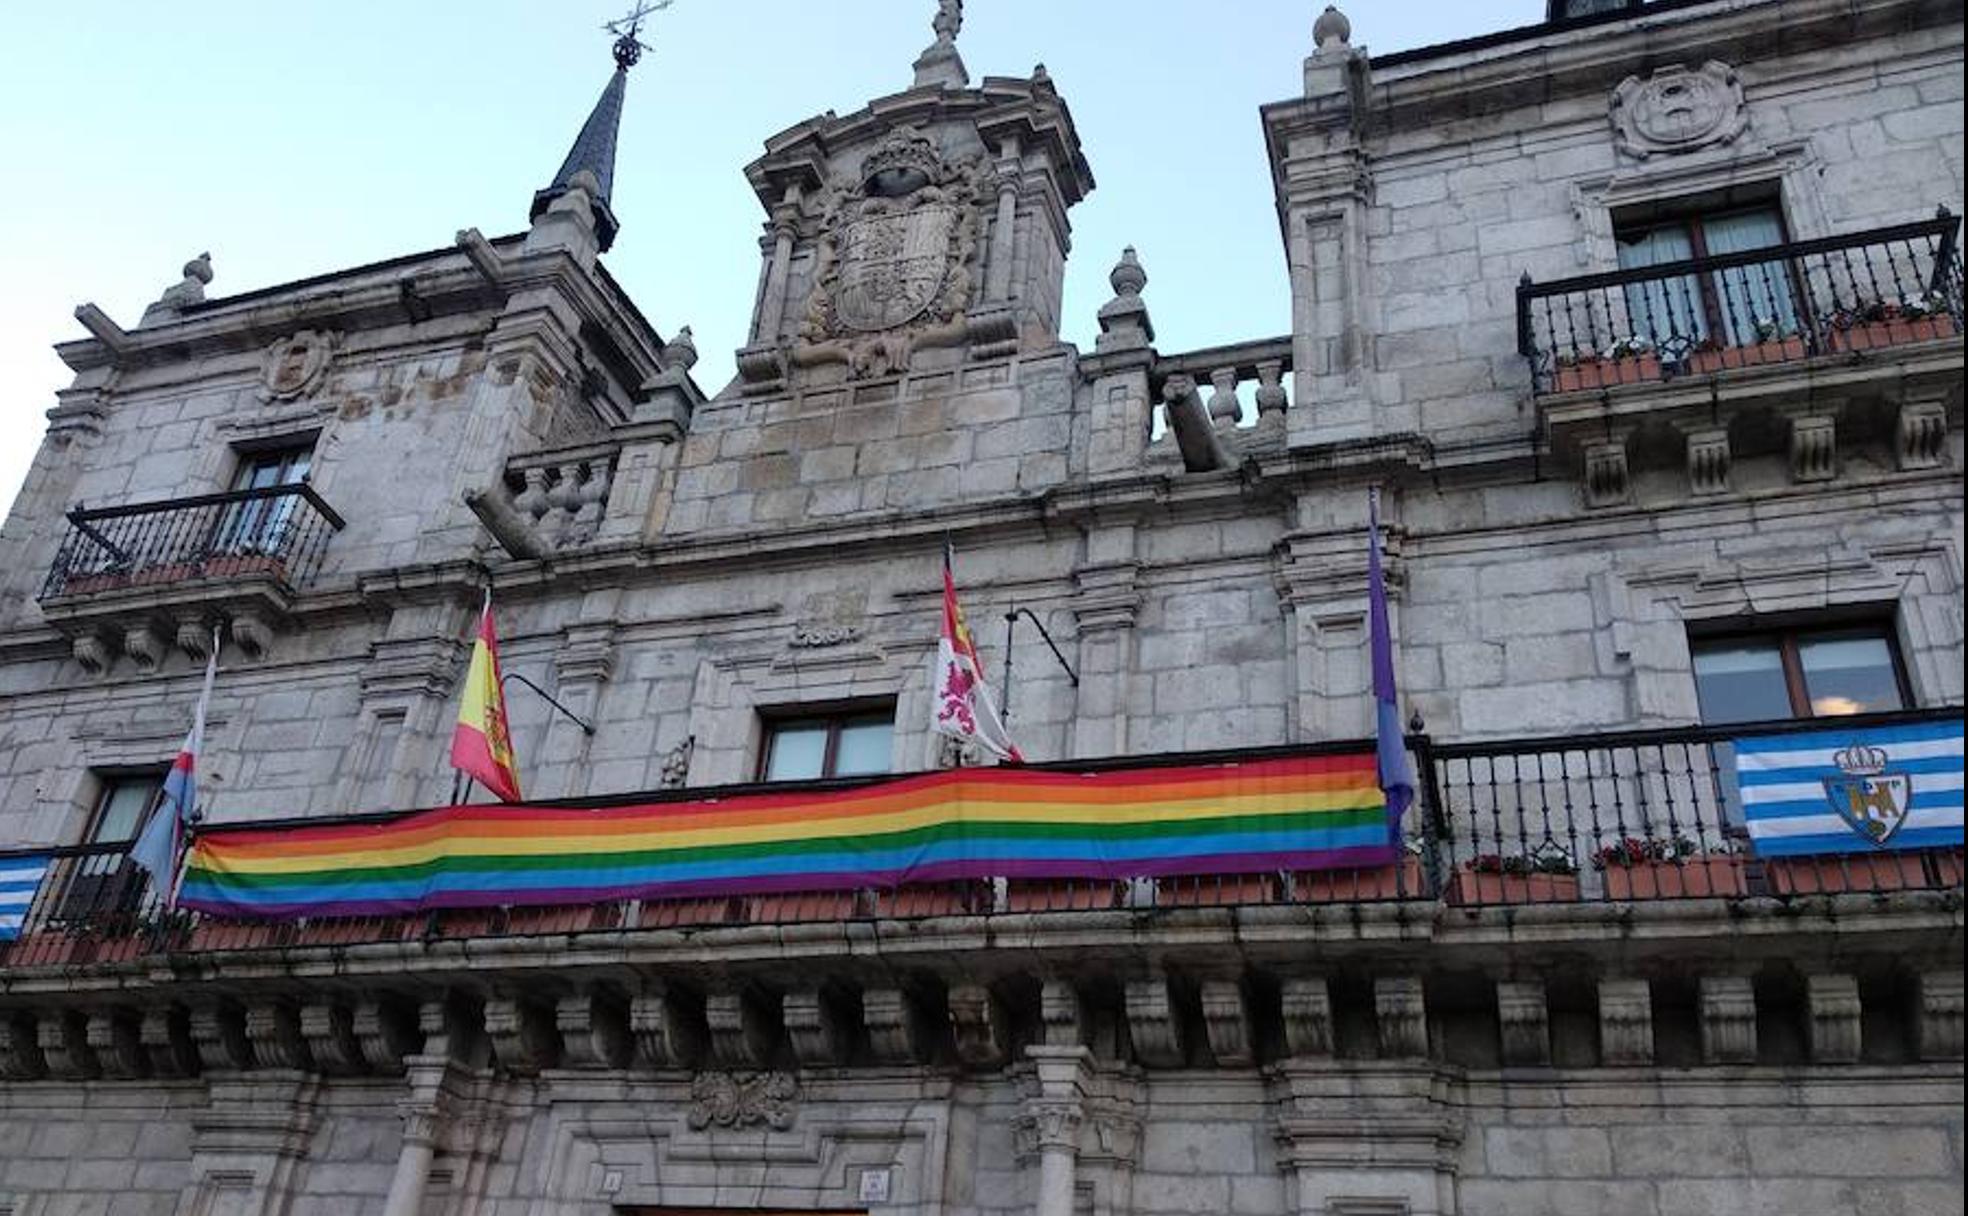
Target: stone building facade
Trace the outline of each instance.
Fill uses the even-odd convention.
[[[0,1212],[139,1214],[775,1212],[1501,1216],[1960,1212],[1963,1176],[1960,852],[1922,859],[1924,879],[1805,889],[1755,868],[1742,890],[1622,899],[1587,865],[1580,899],[1456,899],[1461,864],[1519,841],[1584,855],[1611,838],[1589,777],[1653,779],[1705,844],[1732,841],[1717,704],[1733,655],[1858,639],[1891,656],[1891,709],[1959,718],[1962,701],[1962,15],[1932,0],[1558,1],[1544,24],[1387,57],[1370,56],[1335,9],[1317,16],[1298,94],[1261,111],[1292,294],[1289,334],[1168,354],[1150,319],[1149,256],[1120,254],[1092,351],[1060,339],[1071,210],[1095,185],[1065,100],[1045,72],[972,81],[955,45],[962,6],[944,3],[910,89],[779,132],[745,170],[765,215],[754,320],[731,385],[705,392],[688,329],[660,332],[603,268],[635,202],[611,196],[629,52],[524,230],[238,296],[209,298],[203,257],[130,329],[87,304],[45,440],[0,539],[0,838],[24,851],[67,848],[0,971]],[[216,629],[223,653],[202,763],[208,825],[442,805],[452,777],[442,766],[474,613],[492,587],[507,667],[566,708],[513,689],[513,734],[530,798],[574,800],[840,774],[849,730],[893,773],[975,762],[928,731],[945,540],[995,673],[1005,612],[1029,609],[1066,660],[1019,632],[1008,708],[1029,759],[1089,762],[1367,738],[1372,729],[1364,530],[1369,486],[1382,487],[1402,695],[1426,785],[1412,881],[1324,900],[1287,881],[1157,884],[1032,906],[884,892],[689,911],[638,905],[357,926],[87,925],[63,903],[123,881],[115,815],[177,748]]]

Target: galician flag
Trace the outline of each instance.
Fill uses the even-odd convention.
[[[450,758],[452,766],[481,784],[504,802],[519,802],[521,798],[504,699],[488,588],[480,617],[478,631],[465,679],[459,714],[451,746]]]
[[[977,744],[999,758],[1023,764],[1023,757],[1009,738],[983,674],[982,666],[955,593],[951,547],[945,544],[943,574],[944,589],[942,630],[938,648],[931,731]]]
[[[1369,492],[1369,615],[1372,676],[1376,713],[1376,744],[1378,779],[1384,793],[1397,839],[1401,816],[1414,797],[1415,781],[1405,748],[1403,728],[1396,692],[1394,655],[1382,563],[1379,518],[1379,491],[1377,486]]]
[[[208,705],[215,678],[219,646],[217,631],[190,730],[163,783],[159,797],[128,854],[132,862],[149,872],[153,884],[161,891],[166,909],[175,906],[178,868],[182,850],[184,829],[192,814],[196,796],[195,766],[197,756],[202,747]]]

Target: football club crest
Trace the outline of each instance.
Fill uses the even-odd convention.
[[[1850,827],[1875,845],[1884,845],[1905,822],[1912,808],[1912,778],[1907,774],[1888,771],[1889,758],[1885,748],[1854,743],[1835,753],[1834,760],[1841,775],[1821,778],[1829,804]]]

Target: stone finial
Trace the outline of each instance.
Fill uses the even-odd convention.
[[[687,371],[697,363],[699,355],[690,326],[686,325],[680,328],[672,340],[662,348],[662,359],[666,367],[675,366]]]
[[[1135,247],[1127,246],[1110,273],[1109,282],[1116,294],[1097,314],[1101,333],[1095,342],[1098,351],[1145,348],[1153,342],[1154,331],[1141,293],[1149,278],[1140,262]]]
[[[927,87],[961,89],[968,85],[968,74],[955,45],[963,20],[963,0],[938,0],[937,12],[931,24],[936,40],[916,59],[914,88]]]
[[[1316,20],[1312,31],[1316,49],[1322,52],[1331,49],[1350,47],[1351,22],[1336,6],[1328,5]]]
[[[177,316],[185,306],[202,302],[205,298],[204,289],[214,278],[210,252],[203,252],[182,265],[181,280],[167,288],[158,299],[146,309],[140,325]]]

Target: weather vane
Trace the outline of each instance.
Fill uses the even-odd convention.
[[[605,24],[602,28],[617,37],[612,49],[618,68],[627,69],[637,63],[643,52],[652,48],[638,37],[643,22],[652,14],[669,8],[675,0],[638,0],[634,8],[623,17]]]

